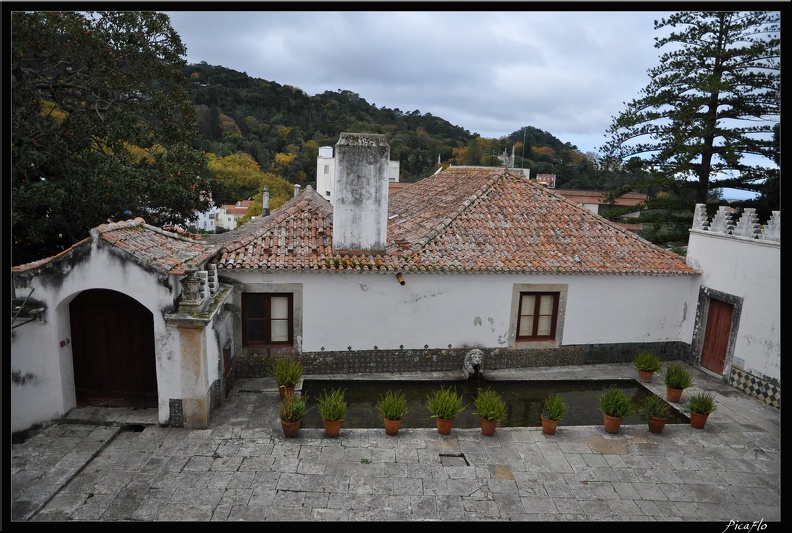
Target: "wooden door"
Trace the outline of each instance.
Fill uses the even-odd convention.
[[[718,374],[723,375],[731,331],[734,306],[719,300],[710,298],[705,334],[701,357],[701,365],[706,368]]]
[[[131,407],[157,407],[157,385],[153,325],[153,315],[143,306],[132,298],[116,291],[96,289],[83,292],[70,303],[75,385],[78,405],[89,405]]]

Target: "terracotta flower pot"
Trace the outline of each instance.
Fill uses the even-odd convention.
[[[639,370],[639,378],[641,382],[647,383],[651,382],[654,372],[648,371]]]
[[[657,417],[648,417],[648,427],[650,432],[657,434],[661,433],[667,421],[667,418]]]
[[[295,389],[294,385],[290,387],[279,387],[279,391],[280,399],[283,400],[287,394],[289,394],[293,395],[295,390]]]
[[[289,438],[293,438],[298,436],[301,422],[301,419],[293,422],[289,422],[282,420],[281,421],[283,432],[285,437]]]
[[[498,422],[497,420],[487,420],[481,417],[480,421],[482,434],[486,436],[491,436],[495,434],[496,429]]]
[[[549,435],[554,435],[558,424],[558,420],[553,420],[543,416],[541,417],[543,433]]]
[[[709,415],[707,414],[696,413],[691,411],[690,413],[691,427],[698,429],[703,429]]]
[[[453,419],[447,419],[435,418],[437,427],[439,434],[444,435],[449,435],[453,424]]]
[[[340,432],[340,428],[343,420],[328,421],[323,419],[324,429],[325,427],[325,432],[328,437],[338,437]]]
[[[603,413],[604,419],[604,428],[606,432],[611,433],[618,433],[622,420],[622,418],[613,417]]]
[[[666,393],[668,401],[671,402],[678,403],[680,400],[684,389],[677,389],[669,387],[666,387]]]
[[[402,420],[399,419],[395,420],[384,418],[384,423],[386,434],[392,436],[397,435],[401,424]]]

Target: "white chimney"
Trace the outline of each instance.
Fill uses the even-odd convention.
[[[299,193],[301,187],[302,186],[298,184],[294,184],[294,197],[297,197]]]
[[[390,157],[390,149],[384,134],[354,133],[341,133],[336,149],[336,170],[335,197],[333,205],[333,248],[335,253],[351,252],[380,253],[386,250],[388,194],[388,172]]]

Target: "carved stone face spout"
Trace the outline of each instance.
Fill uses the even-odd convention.
[[[478,349],[472,349],[466,353],[463,366],[463,371],[466,378],[473,376],[479,376],[483,374],[483,360],[484,354],[482,350]]]

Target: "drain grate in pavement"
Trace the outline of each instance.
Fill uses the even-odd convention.
[[[444,467],[470,466],[470,465],[463,452],[458,454],[441,454],[439,455],[441,463]]]
[[[146,427],[145,425],[139,424],[126,424],[121,426],[121,431],[128,432],[134,432],[139,433],[144,431]]]

